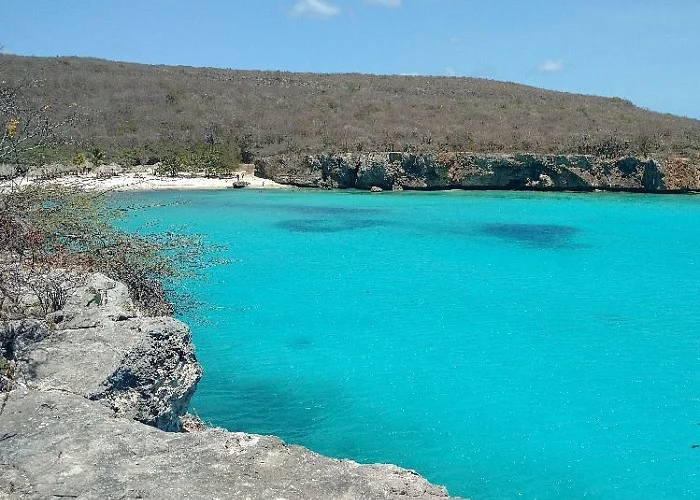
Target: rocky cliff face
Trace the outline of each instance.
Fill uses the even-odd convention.
[[[148,318],[140,315],[129,298],[125,286],[101,275],[93,275],[70,296],[64,308],[43,318],[6,320],[0,325],[0,345],[6,358],[12,359],[14,388],[0,395],[0,498],[187,498],[252,498],[259,499],[346,498],[446,498],[445,488],[434,486],[413,472],[387,465],[366,465],[323,457],[297,446],[289,446],[275,438],[208,429],[192,433],[163,432],[180,430],[182,418],[201,375],[187,326],[171,317]]]
[[[414,154],[408,153],[349,153],[336,155],[296,156],[280,156],[256,161],[256,175],[282,183],[303,187],[371,189],[375,188],[399,190],[404,189],[431,190],[456,189],[508,189],[519,190],[532,189],[577,190],[609,189],[616,190],[661,192],[671,190],[700,190],[700,165],[689,160],[682,169],[678,161],[661,163],[654,160],[629,157],[612,160],[583,155],[539,155],[525,154],[503,155],[480,155],[469,153]]]
[[[5,322],[3,337],[16,362],[16,377],[25,387],[43,391],[70,393],[101,403],[114,411],[115,415],[132,418],[167,431],[180,431],[180,416],[184,414],[201,375],[201,368],[196,360],[189,330],[184,324],[170,317],[151,318],[140,316],[129,297],[126,286],[97,273],[72,292],[62,310],[50,314],[44,319],[24,319]]]

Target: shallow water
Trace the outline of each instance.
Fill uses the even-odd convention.
[[[462,192],[423,193],[267,192],[228,190],[213,192],[160,192],[119,195],[119,202],[151,206],[132,213],[132,229],[150,221],[160,230],[185,227],[227,247],[233,263],[211,269],[204,280],[182,285],[212,306],[205,311],[209,324],[192,323],[197,354],[206,372],[191,405],[203,419],[228,429],[273,434],[321,453],[366,462],[389,462],[412,468],[454,493],[478,500],[512,498],[675,499],[700,497],[700,410],[700,294],[700,198],[679,196]]]

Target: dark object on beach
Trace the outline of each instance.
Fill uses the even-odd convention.
[[[230,187],[229,185],[229,188],[238,189],[246,187],[250,184],[249,183],[245,181],[234,181]]]

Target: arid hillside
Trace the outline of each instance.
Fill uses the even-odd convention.
[[[230,152],[241,152],[244,162],[280,154],[386,151],[417,152],[466,151],[481,153],[586,154],[609,158],[630,155],[663,159],[669,156],[695,157],[700,151],[700,121],[647,111],[619,98],[604,98],[548,91],[516,84],[469,78],[357,75],[353,74],[306,74],[142,65],[82,58],[43,58],[0,55],[0,80],[11,83],[34,79],[40,84],[30,90],[36,104],[49,104],[57,115],[78,112],[74,127],[63,131],[62,155],[99,151],[103,159],[132,163],[153,162],[170,153],[214,146]],[[46,161],[54,153],[44,151]]]

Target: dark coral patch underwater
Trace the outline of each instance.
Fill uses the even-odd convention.
[[[571,226],[550,224],[523,224],[501,223],[490,223],[482,225],[479,229],[479,232],[484,235],[511,241],[534,248],[545,249],[559,248],[564,249],[580,248],[580,245],[574,242],[573,239],[580,231],[576,228]]]
[[[292,232],[309,233],[333,233],[386,225],[386,222],[372,219],[344,218],[324,219],[291,219],[282,221],[276,224],[278,227]]]

